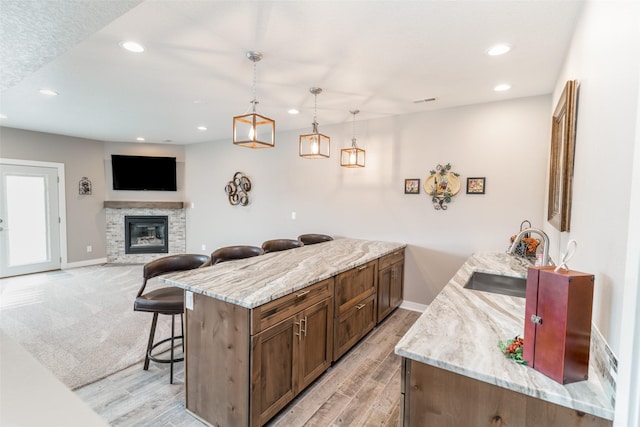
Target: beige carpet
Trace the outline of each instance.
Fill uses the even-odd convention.
[[[0,328],[19,343],[64,383],[71,389],[76,389],[137,363],[143,359],[153,314],[133,311],[133,301],[142,281],[142,265],[107,265],[86,267],[10,278],[0,280]],[[156,336],[167,337],[170,332],[170,316],[160,316]],[[164,286],[150,281],[147,287]]]

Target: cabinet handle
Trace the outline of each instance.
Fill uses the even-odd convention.
[[[302,334],[304,333],[305,338],[307,334],[307,316],[303,317],[299,322],[294,322],[294,325],[299,327],[298,328],[298,332],[295,331],[295,327],[294,328],[294,335],[297,336],[299,341],[301,341]],[[304,328],[303,326],[304,323]]]
[[[358,266],[358,271],[360,271],[364,270],[368,268],[368,265],[364,265],[359,267]]]
[[[360,310],[366,306],[366,304],[358,304],[356,307],[357,310]]]
[[[310,290],[305,290],[307,291],[304,291],[298,294],[296,294],[296,298],[300,298],[310,293]]]

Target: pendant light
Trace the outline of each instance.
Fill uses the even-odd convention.
[[[314,120],[312,124],[312,132],[313,133],[299,136],[299,156],[312,159],[329,158],[330,156],[330,139],[329,137],[318,132],[317,113],[317,95],[322,92],[322,88],[313,87],[308,90],[315,96],[314,103]]]
[[[341,149],[341,166],[346,167],[354,168],[355,167],[365,167],[365,150],[358,148],[356,143],[355,130],[355,116],[361,111],[357,110],[350,110],[350,112],[353,116],[353,131],[352,146],[349,148]]]
[[[253,62],[254,73],[253,86],[253,99],[250,103],[252,104],[252,112],[248,114],[240,116],[233,117],[233,143],[244,147],[253,148],[267,148],[275,146],[275,121],[271,119],[256,113],[256,105],[259,103],[256,98],[256,63],[262,59],[262,55],[260,52],[250,51],[246,53],[247,58]]]

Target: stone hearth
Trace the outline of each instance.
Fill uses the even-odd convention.
[[[145,263],[161,257],[173,254],[186,253],[186,215],[182,202],[137,202],[105,201],[106,219],[107,262],[112,263],[123,263],[128,264]],[[125,253],[125,216],[167,216],[169,224],[169,244],[168,253],[149,253],[129,254]]]

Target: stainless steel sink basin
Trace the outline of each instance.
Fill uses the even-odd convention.
[[[469,280],[464,286],[464,288],[499,294],[524,298],[526,293],[526,278],[498,275],[479,272],[474,272],[471,276]]]

